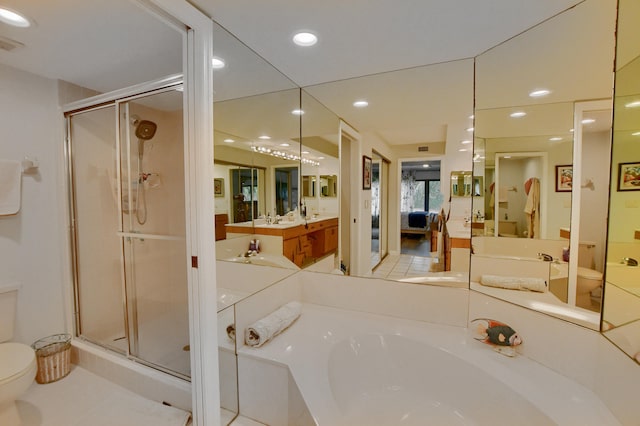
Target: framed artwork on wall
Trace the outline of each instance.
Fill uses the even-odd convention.
[[[556,165],[556,192],[572,192],[573,165]]]
[[[640,190],[640,162],[634,162],[630,163],[620,163],[618,170],[618,178],[617,191],[635,191]]]
[[[372,158],[367,156],[363,156],[363,190],[371,190],[372,172]]]
[[[214,178],[214,197],[224,197],[224,179],[222,178]]]

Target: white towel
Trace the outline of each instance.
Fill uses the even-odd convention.
[[[508,202],[508,188],[503,186],[502,185],[499,189],[499,191],[498,202],[502,203],[503,202]]]
[[[301,303],[295,302],[290,302],[263,318],[254,323],[245,330],[245,343],[250,346],[259,347],[272,338],[280,333],[288,327],[300,316],[301,310]]]
[[[502,276],[492,275],[482,275],[480,282],[481,284],[486,286],[517,290],[528,290],[538,292],[547,292],[547,284],[545,280],[541,278],[525,277]]]
[[[0,160],[0,215],[14,215],[20,210],[21,200],[21,165],[19,161],[5,160]]]

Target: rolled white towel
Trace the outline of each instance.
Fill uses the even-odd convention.
[[[272,338],[279,334],[293,323],[301,315],[301,303],[295,302],[290,302],[263,318],[254,323],[245,330],[245,343],[250,346],[259,347]]]
[[[482,285],[501,288],[519,290],[528,290],[538,292],[547,292],[547,283],[543,278],[525,277],[502,276],[492,275],[482,275],[480,282]]]

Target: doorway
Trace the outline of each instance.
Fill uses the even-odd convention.
[[[429,161],[408,161],[402,162],[401,171],[401,206],[400,210],[401,218],[400,240],[401,244],[401,254],[422,257],[429,257],[434,248],[431,247],[432,222],[434,223],[443,203],[441,190],[440,163],[439,159]]]
[[[374,151],[372,153],[372,177],[371,200],[371,269],[375,268],[385,258],[388,253],[388,189],[389,161],[385,159],[378,153]]]

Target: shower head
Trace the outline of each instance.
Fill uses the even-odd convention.
[[[149,140],[153,138],[157,129],[157,125],[153,122],[148,120],[136,120],[134,123],[135,127],[136,125],[135,132],[136,137],[140,140]]]

